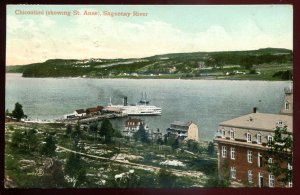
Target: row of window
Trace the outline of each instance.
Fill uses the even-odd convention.
[[[253,163],[253,152],[250,150],[248,150],[247,153],[247,162],[249,163]],[[230,147],[230,159],[235,160],[235,149],[234,147]],[[262,167],[263,162],[263,158],[261,154],[259,152],[258,155],[258,167]],[[221,149],[222,157],[223,158],[227,158],[227,150],[226,146],[222,146],[222,151]],[[273,163],[273,159],[271,158],[269,158],[268,161],[269,164],[272,164]]]
[[[230,178],[232,179],[236,179],[236,174],[237,172],[236,167],[231,167],[230,172]],[[269,187],[274,187],[275,185],[275,179],[274,175],[270,174],[269,175]],[[259,187],[263,187],[264,183],[263,182],[263,177],[262,173],[259,172],[258,175],[258,185]],[[253,174],[252,170],[248,170],[247,175],[249,184],[250,183],[254,183],[253,178]],[[289,184],[289,187],[291,187],[291,181]]]
[[[257,144],[262,144],[262,134],[258,133],[257,135],[256,133],[256,140]],[[246,141],[252,143],[253,139],[251,138],[253,137],[251,133],[247,132],[249,133],[246,133]],[[235,131],[231,130],[229,132],[229,137],[231,140],[235,140]],[[267,139],[268,142],[273,141],[273,136],[269,135],[268,134]],[[225,138],[226,136],[226,132],[224,129],[220,131],[222,131],[222,138]]]
[[[268,181],[269,187],[274,187],[275,185],[275,179],[274,175],[270,174],[269,173],[269,178],[268,178],[269,180]],[[258,185],[259,187],[263,187],[264,184],[263,179],[263,174],[259,172],[258,175]],[[254,183],[253,178],[253,174],[252,170],[248,170],[247,174],[248,182],[249,183]],[[237,171],[235,167],[231,167],[230,172],[230,178],[232,179],[236,179],[236,175]],[[292,187],[292,185],[293,185],[291,181],[289,182],[288,183],[288,187]]]

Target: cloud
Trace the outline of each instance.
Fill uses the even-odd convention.
[[[116,17],[107,17],[85,16],[68,18],[67,24],[57,21],[57,18],[44,16],[37,18],[24,19],[19,17],[8,16],[7,23],[7,64],[23,64],[43,61],[52,58],[75,58],[79,59],[90,58],[125,58],[144,57],[159,54],[181,52],[212,51],[243,50],[256,49],[266,47],[279,47],[292,48],[292,34],[286,34],[276,36],[266,32],[252,20],[247,21],[231,31],[220,25],[212,25],[202,31],[194,32],[189,32],[189,29],[181,29],[164,21],[150,20],[138,23],[130,19],[121,21]]]

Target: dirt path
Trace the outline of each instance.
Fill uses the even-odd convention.
[[[74,153],[80,154],[80,155],[89,157],[93,158],[107,161],[111,161],[112,163],[129,165],[130,166],[135,168],[140,169],[151,171],[158,171],[162,168],[153,166],[141,164],[128,162],[119,160],[113,160],[109,158],[102,157],[90,154],[79,152],[72,150],[69,149],[61,146],[57,146],[57,148],[59,148],[62,150]],[[197,171],[184,171],[172,169],[167,169],[177,176],[197,177],[199,177],[198,178],[203,176],[205,175],[201,172]]]

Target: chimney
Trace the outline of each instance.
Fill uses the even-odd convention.
[[[124,106],[127,106],[127,97],[125,95],[124,100]]]
[[[257,107],[253,107],[253,113],[256,113],[257,111]]]

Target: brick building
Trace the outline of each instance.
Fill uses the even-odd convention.
[[[272,163],[274,159],[266,159],[267,144],[268,140],[272,140],[274,135],[276,126],[287,126],[288,132],[292,133],[293,130],[292,115],[287,109],[291,109],[291,107],[286,105],[287,99],[292,100],[290,97],[291,93],[286,93],[284,105],[280,113],[284,113],[286,114],[276,114],[258,113],[255,107],[252,113],[226,121],[220,123],[219,125],[218,132],[214,140],[217,147],[218,155],[218,164],[219,176],[222,177],[227,173],[232,181],[242,183],[246,186],[261,187],[291,187],[293,182],[289,182],[287,186],[277,180],[272,174],[267,171],[268,164],[266,162]],[[287,164],[283,166],[293,167]],[[291,100],[289,103],[292,104]]]

